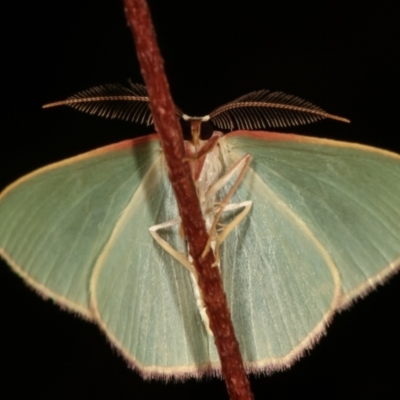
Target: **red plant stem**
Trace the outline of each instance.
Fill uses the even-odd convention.
[[[248,380],[246,376],[240,352],[238,343],[235,337],[227,302],[218,268],[212,267],[214,256],[211,250],[202,259],[202,255],[208,240],[208,234],[206,229],[194,183],[192,179],[188,163],[183,161],[186,156],[181,129],[175,113],[175,107],[170,92],[164,69],[164,65],[158,46],[148,7],[145,0],[124,0],[125,10],[134,38],[141,69],[149,94],[151,108],[156,129],[160,138],[169,171],[169,176],[175,193],[182,222],[183,231],[188,242],[193,263],[198,275],[198,282],[207,311],[222,366],[222,372],[226,382],[228,392],[231,399],[246,400],[253,398]]]

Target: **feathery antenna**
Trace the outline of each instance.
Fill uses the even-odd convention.
[[[330,114],[311,103],[292,95],[288,95],[281,92],[271,92],[267,90],[258,90],[243,96],[216,109],[208,115],[201,117],[189,117],[177,108],[176,113],[185,120],[209,121],[217,128],[228,130],[240,129],[257,130],[268,128],[282,128],[312,123],[322,119],[332,119],[349,123],[348,119]],[[130,86],[126,87],[119,84],[108,84],[91,88],[80,92],[63,101],[51,103],[43,106],[45,108],[66,105],[87,113],[104,117],[113,118],[149,125],[154,124],[149,104],[149,99],[146,86],[129,82]]]

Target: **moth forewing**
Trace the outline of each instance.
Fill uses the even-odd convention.
[[[190,142],[185,142],[188,158],[188,162],[192,163],[191,167],[203,216],[209,236],[209,241],[204,251],[205,253],[211,247],[215,254],[216,262],[215,266],[220,268],[219,257],[219,247],[231,231],[240,223],[250,210],[252,203],[249,199],[239,203],[229,204],[230,199],[242,180],[251,157],[247,154],[235,163],[230,159],[228,149],[223,136],[220,132],[215,132],[210,140],[215,140],[215,145],[208,146],[208,141],[198,141],[195,146]],[[150,233],[159,245],[185,267],[190,271],[193,290],[199,312],[208,334],[212,335],[207,314],[201,295],[197,280],[197,275],[192,263],[192,259],[188,247],[185,255],[178,251],[159,235],[158,231],[180,224],[180,218],[178,217],[172,220],[163,222],[149,228]],[[220,217],[224,211],[232,211],[242,209],[227,226],[218,227]],[[205,154],[201,154],[204,147],[211,147]],[[225,189],[230,186],[223,196],[217,196]]]

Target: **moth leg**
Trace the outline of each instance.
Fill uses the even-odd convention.
[[[149,228],[150,233],[159,245],[166,251],[171,255],[180,263],[189,270],[192,283],[192,287],[195,297],[196,303],[199,313],[204,325],[208,335],[213,336],[212,332],[210,328],[209,320],[207,315],[206,308],[202,299],[199,288],[197,278],[197,274],[191,262],[191,257],[186,258],[184,254],[180,253],[161,237],[157,232],[162,229],[177,225],[181,222],[180,218],[175,218],[175,219],[153,226]]]
[[[209,231],[209,239],[202,253],[203,258],[209,250],[214,236],[216,236],[216,229],[222,214],[227,207],[229,201],[237,189],[244,177],[247,168],[250,162],[251,156],[247,154],[234,164],[228,172],[214,183],[209,189],[206,194],[206,198],[214,197],[218,191],[228,183],[232,176],[238,173],[237,177],[229,191],[225,197],[220,203],[219,210],[215,216],[213,223]],[[245,210],[237,216],[227,228],[233,224],[237,220],[233,227],[229,229],[224,237],[225,238],[231,231],[247,214],[252,204],[248,205],[245,205]],[[241,202],[236,204],[242,204]]]
[[[242,208],[244,209],[227,225],[225,227],[220,234],[217,235],[217,239],[215,244],[214,253],[216,261],[216,265],[219,265],[220,260],[219,253],[219,249],[221,245],[226,238],[237,225],[243,220],[250,210],[252,206],[252,200],[249,200],[238,203],[228,204],[223,210],[223,212],[230,211]]]
[[[218,135],[213,135],[207,142],[203,147],[193,153],[187,151],[187,155],[183,160],[184,162],[193,161],[199,160],[203,158],[210,152],[211,152],[218,142],[218,141],[222,136],[222,134]]]
[[[209,336],[213,336],[213,334],[210,327],[210,324],[205,305],[202,298],[197,280],[197,276],[191,272],[190,277],[192,282],[193,294],[194,292],[197,307],[204,326]]]
[[[186,256],[178,251],[173,247],[158,234],[157,231],[173,226],[180,224],[181,221],[180,218],[176,218],[169,221],[150,227],[149,230],[150,233],[157,243],[166,251],[193,274],[195,274],[195,270],[193,266]]]
[[[220,263],[219,248],[222,243],[232,230],[240,223],[250,210],[252,205],[252,201],[243,201],[243,202],[226,205],[223,212],[230,211],[238,209],[243,208],[243,209],[223,230],[215,239],[210,236],[211,243],[210,245],[214,252],[216,263],[212,265],[219,267]],[[197,275],[193,274],[190,274],[192,281],[192,285],[198,309],[204,325],[209,336],[214,337],[210,327],[209,319],[207,313],[206,308],[201,297],[200,291],[198,285],[197,279]]]

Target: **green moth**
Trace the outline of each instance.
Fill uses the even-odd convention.
[[[241,351],[248,371],[271,371],[288,367],[319,339],[336,312],[350,305],[357,297],[366,293],[400,268],[400,155],[363,145],[258,130],[309,123],[324,118],[343,120],[293,96],[260,91],[242,97],[204,117],[189,117],[177,109],[177,113],[192,129],[186,146],[212,246],[216,254]],[[179,216],[157,134],[110,145],[42,168],[12,183],[0,195],[0,254],[17,274],[40,293],[97,324],[123,356],[146,377],[174,376],[179,377],[200,376],[211,371],[219,372],[220,364],[184,238],[181,233]],[[152,124],[146,89],[140,85],[106,85],[82,92],[58,104],[65,104],[93,114]],[[200,127],[209,122],[216,128],[234,131],[224,135],[215,131],[205,140]]]

